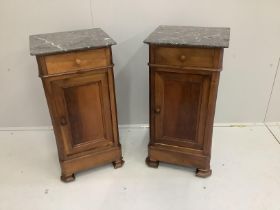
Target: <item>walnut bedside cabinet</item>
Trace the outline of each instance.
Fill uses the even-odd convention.
[[[30,54],[36,56],[39,68],[39,75],[42,80],[55,134],[61,168],[62,172],[61,179],[66,182],[73,181],[75,178],[74,173],[107,163],[113,163],[114,167],[118,168],[122,166],[124,162],[122,159],[121,146],[119,142],[116,107],[112,55],[111,46],[116,44],[104,31],[98,28],[92,29],[36,35],[30,36]]]
[[[222,69],[223,53],[223,49],[228,47],[229,43],[230,28],[224,28],[189,27],[185,26],[159,26],[144,42],[149,45],[150,105],[150,140],[148,148],[148,156],[145,162],[152,167],[158,167],[160,161],[175,164],[192,167],[196,168],[196,175],[200,177],[207,177],[211,175],[210,161],[211,151],[212,134],[216,100],[220,73]]]

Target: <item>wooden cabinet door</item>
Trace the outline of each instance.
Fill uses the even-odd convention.
[[[203,143],[205,126],[210,84],[210,75],[205,75],[191,74],[185,73],[167,72],[165,68],[164,72],[158,69],[154,72],[154,90],[152,102],[152,108],[151,112],[154,120],[154,143],[192,148],[199,150],[203,150]]]
[[[92,73],[84,75],[74,76],[66,76],[65,78],[52,80],[50,83],[54,99],[55,115],[55,121],[59,130],[65,154],[69,155],[94,149],[113,145],[114,141],[113,137],[111,109],[110,103],[108,77],[108,72],[102,72],[100,73]]]

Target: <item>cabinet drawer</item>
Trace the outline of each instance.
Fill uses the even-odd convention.
[[[101,48],[103,49],[98,49],[85,51],[81,52],[74,52],[54,55],[50,55],[45,57],[46,66],[48,74],[52,74],[68,72],[75,71],[83,69],[87,69],[104,67],[110,65],[111,61],[110,60],[110,54],[109,49],[105,48]]]
[[[197,67],[206,67],[210,68],[214,67],[214,63],[215,49],[201,48],[184,48],[164,47],[156,47],[154,50],[154,60],[155,64],[166,65],[176,66]]]

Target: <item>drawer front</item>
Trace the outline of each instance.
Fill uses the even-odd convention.
[[[111,61],[110,60],[110,55],[109,48],[101,48],[103,49],[98,49],[79,52],[74,52],[54,55],[50,55],[45,57],[46,66],[48,75],[49,74],[53,74],[62,73],[81,70],[83,69],[87,69],[105,67],[109,65],[110,65]]]
[[[212,49],[204,48],[185,48],[163,47],[156,47],[154,50],[154,60],[155,64],[166,65],[176,66],[197,67],[213,68],[214,67],[214,63],[215,49],[211,48]]]

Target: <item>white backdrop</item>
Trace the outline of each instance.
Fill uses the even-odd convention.
[[[50,120],[42,87],[37,71],[37,65],[34,57],[29,56],[29,50],[28,35],[33,34],[97,27],[101,27],[113,38],[117,41],[118,45],[113,47],[113,54],[115,65],[115,74],[117,93],[118,112],[120,124],[148,123],[148,48],[142,41],[160,24],[206,26],[225,26],[231,28],[231,35],[230,48],[225,50],[224,67],[221,77],[215,122],[263,122],[280,54],[280,23],[280,0],[213,0],[209,1],[203,0],[192,1],[188,0],[144,0],[140,1],[122,0],[89,0],[85,1],[65,0],[29,0],[23,1],[19,0],[7,1],[1,0],[0,5],[0,94],[1,98],[0,109],[0,126],[39,126],[50,125]],[[266,121],[280,121],[280,78],[278,75]]]

